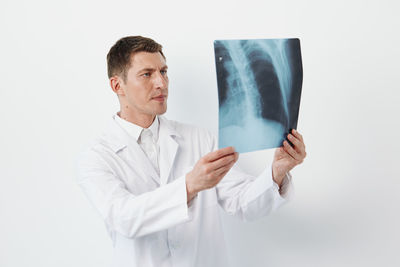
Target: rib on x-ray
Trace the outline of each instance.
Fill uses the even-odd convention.
[[[255,39],[253,40],[214,40],[214,46],[217,75],[219,106],[219,148],[234,146],[237,152],[247,152],[281,146],[291,128],[296,130],[300,102],[303,74],[299,39]]]

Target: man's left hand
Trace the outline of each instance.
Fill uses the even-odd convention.
[[[288,134],[288,140],[293,144],[293,148],[286,139],[283,143],[283,146],[276,149],[274,156],[274,159],[272,165],[272,172],[274,181],[280,186],[287,172],[288,172],[296,166],[302,163],[306,156],[305,146],[304,141],[302,135],[293,129],[291,134]]]

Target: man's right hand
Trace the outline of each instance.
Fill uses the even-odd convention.
[[[235,163],[238,159],[239,154],[235,151],[233,147],[226,147],[209,153],[203,157],[197,162],[192,171],[187,174],[186,177],[187,199],[188,203],[197,195],[197,193],[203,190],[211,188],[218,184],[219,182],[231,168]]]

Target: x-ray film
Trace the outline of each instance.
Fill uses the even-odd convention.
[[[214,40],[214,46],[218,88],[219,108],[219,148],[234,146],[237,151],[242,153],[281,146],[291,128],[296,130],[297,126],[303,76],[300,43],[299,39],[256,39],[252,40]]]

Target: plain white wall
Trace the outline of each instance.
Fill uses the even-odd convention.
[[[398,168],[400,155],[399,134],[400,95],[398,81],[400,47],[398,10],[400,6],[397,1],[180,1],[20,1],[2,0],[0,4],[1,139],[0,222],[0,266],[91,266],[104,267],[110,264],[112,246],[103,224],[75,182],[75,157],[88,141],[99,133],[110,116],[118,110],[118,102],[108,85],[105,55],[118,38],[129,35],[142,35],[151,37],[162,44],[169,63],[170,90],[168,118],[207,127],[216,134],[218,108],[213,46],[213,39],[275,38],[296,37],[301,39],[304,74],[303,90],[298,128],[305,138],[308,156],[305,162],[293,171],[296,194],[293,200],[271,216],[257,222],[246,224],[224,215],[228,245],[235,266],[399,266],[400,178]],[[239,165],[255,175],[271,162],[272,150],[242,154]]]

